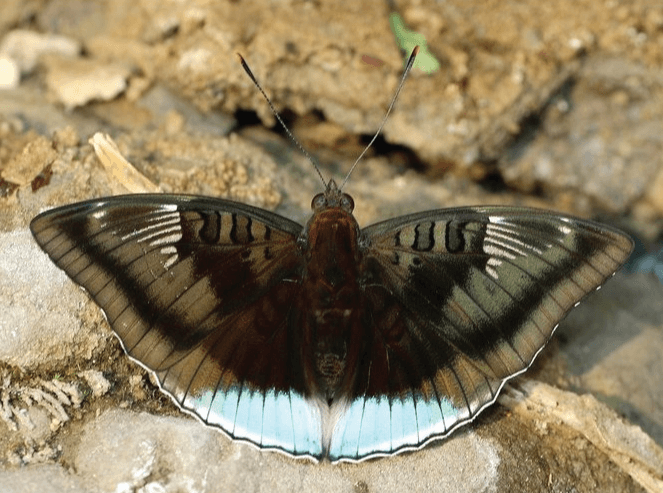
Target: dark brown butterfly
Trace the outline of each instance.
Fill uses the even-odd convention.
[[[354,201],[330,179],[324,192],[312,199],[313,215],[304,227],[277,214],[228,200],[184,195],[129,195],[92,200],[46,211],[30,223],[35,239],[52,260],[89,294],[102,309],[129,356],[156,375],[162,388],[179,406],[233,438],[299,457],[354,461],[416,449],[468,422],[495,400],[505,382],[529,367],[566,313],[613,274],[627,259],[634,245],[628,236],[608,226],[541,210],[511,207],[471,207],[434,210],[395,218],[360,229],[352,214]]]

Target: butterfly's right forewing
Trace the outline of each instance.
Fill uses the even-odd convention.
[[[319,448],[319,424],[309,412],[303,378],[297,314],[291,307],[299,292],[303,273],[303,257],[296,243],[302,226],[279,216],[250,206],[208,198],[160,195],[136,195],[88,201],[47,212],[37,217],[30,226],[36,239],[57,265],[86,290],[99,305],[130,356],[155,373],[161,385],[177,403],[211,425],[218,426],[234,438],[245,439],[262,446],[282,449],[295,455],[314,455]]]

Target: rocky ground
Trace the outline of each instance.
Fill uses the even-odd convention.
[[[312,491],[574,492],[662,492],[663,484],[663,287],[654,274],[625,269],[570,314],[531,370],[508,385],[498,403],[462,430],[417,452],[357,464],[315,465],[234,443],[179,411],[142,369],[128,360],[97,307],[38,249],[28,230],[29,219],[46,208],[92,197],[126,192],[129,185],[102,166],[88,140],[96,131],[108,133],[149,184],[165,192],[199,193],[247,202],[304,222],[321,185],[311,165],[281,133],[264,100],[242,69],[234,53],[242,53],[301,143],[321,162],[323,176],[341,180],[381,120],[402,72],[405,49],[425,39],[421,68],[414,69],[382,134],[345,188],[355,199],[357,220],[363,225],[404,213],[468,204],[511,204],[537,206],[594,218],[624,228],[638,240],[638,258],[649,258],[645,271],[663,270],[656,256],[644,257],[645,247],[660,240],[663,221],[663,7],[641,0],[626,3],[585,0],[516,1],[309,2],[3,0],[0,13],[0,492]]]

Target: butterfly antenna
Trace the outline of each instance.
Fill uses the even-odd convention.
[[[369,143],[356,160],[347,174],[338,190],[340,190],[344,187],[358,163],[374,142],[380,133],[388,118],[393,108],[401,90],[411,70],[419,50],[419,46],[415,46],[408,60],[399,84],[383,119],[378,129]]]
[[[324,186],[327,187],[327,183],[322,174],[315,160],[298,141],[291,132],[282,119],[269,98],[259,83],[242,56],[238,52],[237,54],[240,60],[241,65],[252,81],[261,93],[267,102],[272,112],[291,140],[312,164],[320,178]]]

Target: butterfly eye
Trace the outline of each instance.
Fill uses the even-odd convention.
[[[340,204],[341,208],[348,212],[352,212],[354,208],[354,201],[350,195],[344,194],[343,193],[340,200]]]
[[[314,210],[318,210],[324,208],[326,204],[326,200],[324,194],[322,193],[318,193],[320,194],[315,195],[313,199],[312,198],[311,208]]]

